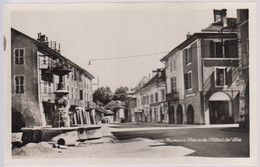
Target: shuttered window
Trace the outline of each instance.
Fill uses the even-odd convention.
[[[184,74],[185,88],[186,89],[192,89],[192,72],[188,72],[190,73]]]
[[[226,68],[216,68],[215,72],[215,76],[216,86],[223,86],[227,85],[227,77],[226,79],[227,75],[227,71]]]
[[[230,57],[229,48],[230,50],[230,45],[231,45],[230,41],[225,41],[223,44],[223,46],[221,42],[216,42],[210,41],[210,56],[213,58],[228,58]]]

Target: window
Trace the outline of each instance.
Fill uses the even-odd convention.
[[[185,85],[185,89],[192,89],[192,72],[191,71],[189,72],[188,73],[184,75]]]
[[[171,58],[170,61],[170,72],[173,72],[173,64]]]
[[[147,104],[149,104],[149,96],[146,96]]]
[[[15,90],[16,94],[23,94],[24,92],[24,76],[15,76]]]
[[[172,77],[174,78],[171,78],[171,91],[172,93],[176,93],[177,92],[176,83],[176,77]]]
[[[75,88],[75,98],[78,99],[78,90],[79,89]]]
[[[48,83],[46,81],[42,81],[44,82],[44,92],[42,92],[46,94],[47,93]]]
[[[216,68],[215,71],[215,82],[216,86],[223,86],[227,85],[226,81],[227,71],[225,67],[223,68]]]
[[[74,68],[72,68],[71,77],[71,81],[74,81]]]
[[[75,88],[71,87],[71,97],[73,100],[74,96],[74,89]]]
[[[155,102],[158,102],[158,93],[155,93]]]
[[[80,95],[80,100],[83,100],[83,90],[81,90],[79,91]]]
[[[151,103],[153,103],[153,95],[150,96]]]
[[[176,71],[176,61],[177,60],[173,59],[173,70]]]
[[[15,65],[23,65],[24,63],[25,50],[23,49],[14,49],[14,57]]]
[[[229,48],[231,44],[230,41],[225,41],[223,44],[223,46],[221,42],[215,42],[211,41],[210,44],[210,54],[212,58],[227,58],[231,57],[229,55]]]
[[[188,48],[190,49],[186,49],[183,51],[185,63],[187,65],[191,63],[192,61],[192,47]]]
[[[161,92],[161,100],[164,101],[165,99],[165,91],[163,89]]]

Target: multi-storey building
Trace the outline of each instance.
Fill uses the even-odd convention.
[[[226,17],[226,9],[214,10],[214,22],[208,27],[197,33],[187,35],[187,39],[180,44],[164,57],[160,60],[166,64],[167,92],[166,99],[169,103],[169,122],[179,124],[211,124],[234,123],[239,121],[239,84],[238,57],[237,44],[236,19]]]
[[[240,106],[240,120],[241,126],[249,127],[249,31],[248,27],[249,23],[248,19],[249,15],[249,10],[247,9],[238,9],[237,12],[237,24],[238,44],[239,65],[239,70],[240,72],[239,77],[240,83],[239,81],[240,91],[240,98],[239,102]]]
[[[94,77],[88,72],[60,54],[60,47],[56,47],[56,42],[49,42],[47,37],[44,35],[38,34],[38,39],[36,40],[12,28],[11,31],[11,46],[12,52],[11,59],[12,63],[11,67],[12,87],[12,124],[13,131],[18,131],[21,127],[26,126],[26,127],[51,125],[55,108],[55,101],[53,92],[57,90],[59,79],[60,78],[52,73],[52,67],[59,65],[70,67],[71,71],[68,75],[63,77],[63,81],[64,89],[69,90],[69,109],[71,112],[71,117],[73,124],[86,124],[95,123],[94,114],[93,110],[90,109],[93,101],[92,98],[91,81]],[[86,112],[86,110],[92,110],[90,112]]]
[[[153,76],[150,80],[146,82],[135,91],[131,97],[130,100],[135,100],[136,98],[136,104],[137,102],[136,108],[131,109],[135,112],[135,121],[150,122],[158,123],[161,122],[168,122],[168,117],[167,108],[165,107],[169,107],[165,104],[166,99],[165,95],[166,91],[165,70],[163,69],[158,69],[154,72],[157,74]]]
[[[126,121],[129,122],[135,122],[135,112],[137,108],[137,102],[136,97],[137,96],[133,95],[135,91],[129,91],[127,92],[126,107]]]

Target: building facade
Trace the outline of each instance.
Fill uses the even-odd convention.
[[[55,109],[55,98],[53,92],[57,90],[59,80],[58,76],[53,74],[51,70],[55,66],[60,65],[69,67],[71,71],[68,75],[63,77],[63,88],[69,92],[68,98],[69,100],[69,109],[71,112],[71,117],[73,125],[95,123],[94,117],[95,113],[92,109],[93,103],[91,85],[91,81],[94,77],[88,72],[60,54],[60,46],[56,47],[56,42],[48,41],[48,38],[44,35],[38,34],[38,39],[36,40],[12,28],[11,31],[11,46],[12,52],[11,59],[12,63],[11,67],[12,87],[12,127],[13,131],[18,131],[21,127],[44,126],[49,126],[53,120],[53,113]]]
[[[248,20],[249,16],[249,10],[247,9],[238,9],[237,12],[237,24],[238,44],[239,65],[239,72],[240,70],[239,76],[240,84],[239,82],[240,90],[240,97],[239,102],[240,106],[240,120],[241,126],[245,126],[247,129],[249,126],[249,28],[248,30],[249,22]]]
[[[169,123],[180,124],[214,124],[237,123],[239,119],[239,71],[238,66],[239,62],[237,44],[236,19],[226,17],[226,9],[214,10],[214,22],[208,27],[199,32],[192,35],[188,34],[187,39],[180,44],[160,60],[165,63],[167,83],[167,93],[166,100],[168,101],[169,109]]]
[[[131,96],[129,100],[129,105],[131,101],[134,105],[134,101],[136,101],[136,107],[135,109],[132,105],[130,110],[129,111],[132,119],[130,120],[137,122],[144,122],[161,123],[168,122],[168,110],[166,100],[166,85],[165,70],[163,69],[157,69],[157,70],[153,72],[157,73],[149,80],[146,80],[146,82],[142,82],[143,84],[137,88],[133,94]],[[133,119],[133,115],[134,113],[134,117]]]

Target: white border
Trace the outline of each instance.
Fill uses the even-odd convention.
[[[161,158],[161,159],[155,161],[150,159],[150,161],[136,158],[131,158],[131,161],[129,163],[129,159],[122,158],[118,159],[102,159],[98,158],[88,159],[88,164],[96,165],[99,164],[107,165],[118,164],[122,164],[126,165],[126,163],[134,165],[139,164],[149,164],[153,166],[165,164],[167,166],[172,166],[172,164],[194,164],[201,164],[203,161],[203,164],[225,164],[226,167],[228,163],[229,164],[235,164],[239,165],[246,164],[257,164],[257,147],[259,150],[259,146],[257,142],[257,128],[257,124],[256,120],[258,112],[250,112],[250,148],[251,158],[216,158],[186,157],[172,160],[168,161],[168,159]],[[10,156],[10,136],[7,135],[10,133],[10,112],[5,112],[4,117],[0,117],[2,122],[4,122],[5,135],[5,146],[4,144],[5,157],[4,162],[9,164],[8,166],[17,164],[22,165],[38,165],[44,162],[47,165],[59,165],[63,164],[70,165],[74,165],[79,164],[86,165],[86,160],[78,159],[55,159],[55,161],[38,160],[11,160],[9,156]],[[258,88],[257,84],[258,78],[257,71],[259,71],[257,64],[260,61],[256,61],[258,58],[256,52],[256,19],[251,19],[249,23],[250,31],[249,35],[250,37],[250,94],[250,111],[257,111],[258,106]],[[0,61],[3,65],[5,72],[3,73],[1,69],[0,74],[5,74],[0,76],[1,78],[4,83],[0,85],[5,87],[1,90],[3,96],[3,93],[5,98],[1,97],[1,104],[2,100],[11,98],[10,77],[10,71],[9,64],[11,63],[9,58],[6,56],[2,59],[0,55],[0,59],[5,61]],[[3,19],[5,24],[3,30],[6,37],[10,37],[10,30],[7,25],[10,25],[10,11],[14,10],[13,6],[5,6],[4,11],[4,17]],[[243,4],[240,8],[250,7],[250,12],[251,18],[255,16],[256,9],[253,2],[247,5]],[[24,0],[23,3],[42,2],[50,2],[55,3],[60,2],[57,0],[53,1],[49,0],[42,0],[36,1],[28,0]],[[11,104],[9,100],[5,100],[3,104],[4,104],[4,109],[6,109],[2,111],[8,111]],[[7,47],[5,53],[5,55],[10,55],[8,50],[10,47],[10,41],[7,41]],[[57,8],[55,9],[51,6],[48,10],[64,10],[64,6]],[[12,3],[16,3],[20,1],[10,0],[11,1],[4,0],[4,2]],[[89,0],[77,0],[73,2],[93,2]],[[17,10],[25,9],[21,6],[15,5]],[[133,2],[151,2],[151,0],[135,1]],[[96,2],[112,2],[112,1],[97,0]],[[71,0],[64,0],[61,2],[72,2]],[[164,0],[164,2],[172,2],[172,0]],[[41,7],[46,8],[46,3]],[[123,1],[116,0],[114,2],[121,2]],[[75,3],[70,6],[77,6]],[[159,0],[155,2],[162,2],[162,0]],[[126,0],[126,2],[131,2],[130,0]],[[258,39],[260,39],[258,33],[257,35]],[[33,9],[36,6],[32,5]],[[207,0],[207,1],[203,0],[205,2],[210,2]],[[189,2],[187,0],[182,1]],[[235,0],[231,1],[235,3]],[[36,8],[31,10],[37,10]],[[1,49],[3,45],[0,45]],[[4,120],[3,118],[9,118]],[[227,2],[223,0],[222,2]],[[195,1],[193,0],[189,0],[190,1]],[[78,7],[79,9],[82,7]]]

